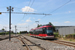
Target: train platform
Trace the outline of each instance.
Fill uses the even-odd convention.
[[[10,42],[9,39],[4,40],[0,41],[0,50],[25,50],[25,46],[24,48],[23,45],[20,40],[19,40],[16,38],[12,38]]]

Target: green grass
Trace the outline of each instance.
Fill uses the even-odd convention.
[[[58,32],[54,32],[54,36],[57,37],[59,36]]]

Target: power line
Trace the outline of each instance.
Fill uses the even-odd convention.
[[[70,2],[72,0],[69,0],[69,1],[57,8],[50,13],[52,13],[62,7]]]
[[[42,19],[46,17],[46,16],[46,15],[41,18]]]
[[[18,23],[22,21],[21,20],[23,20],[25,16],[25,13],[23,17],[20,21],[19,19]]]
[[[29,6],[31,2],[31,0],[30,1],[28,5]]]
[[[4,7],[0,7],[0,9],[3,8],[7,7],[5,5]]]
[[[0,19],[1,24],[2,23],[6,23],[7,24],[6,22],[7,21],[1,18]],[[1,23],[1,21],[2,21],[2,22]]]
[[[33,0],[33,1],[30,7],[32,6],[35,0]]]
[[[29,6],[30,6],[31,0],[30,1],[28,5]],[[21,20],[24,19],[25,15],[26,16],[25,14]],[[31,5],[32,6],[34,2],[34,0],[33,1]],[[17,8],[20,9],[22,8]],[[29,13],[29,8],[28,11]],[[15,8],[16,8],[16,7],[15,6]]]
[[[18,12],[12,12],[10,13],[18,14],[29,14],[40,15],[51,15],[51,14],[39,13],[30,13]],[[0,12],[1,13],[8,13],[10,12]]]
[[[31,3],[30,8],[33,4],[35,0],[33,0],[32,5]],[[28,13],[29,11],[31,9],[28,9]]]
[[[24,19],[25,15],[25,13],[23,17],[20,21],[19,19],[19,22]],[[28,5],[29,6],[31,2],[31,0],[30,1]]]

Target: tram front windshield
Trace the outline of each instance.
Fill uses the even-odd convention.
[[[53,31],[52,27],[48,27],[46,30],[47,34],[52,33],[53,33]]]

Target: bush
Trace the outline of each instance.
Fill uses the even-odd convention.
[[[5,35],[7,33],[3,32],[1,33],[0,34],[1,35]]]
[[[54,32],[54,37],[59,37],[59,36],[58,32]]]
[[[75,34],[69,34],[65,36],[67,37],[65,38],[75,38]]]
[[[0,35],[5,35],[9,34],[9,32],[1,32]],[[11,32],[11,34],[15,34],[13,33]]]

